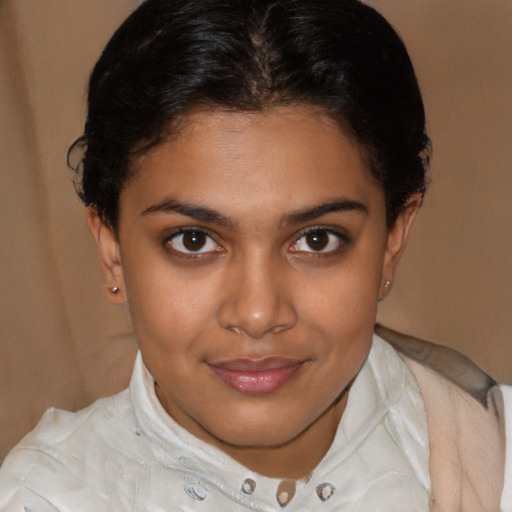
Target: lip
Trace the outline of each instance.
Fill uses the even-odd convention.
[[[302,368],[304,362],[280,357],[271,356],[260,359],[242,358],[226,360],[216,363],[211,363],[208,365],[215,375],[221,379],[224,383],[233,389],[243,394],[250,395],[265,395],[275,392],[284,386],[293,376],[296,372]]]

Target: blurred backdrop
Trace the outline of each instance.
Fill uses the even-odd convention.
[[[34,425],[49,406],[76,410],[127,385],[136,349],[126,308],[110,306],[104,299],[95,246],[86,229],[83,208],[74,194],[71,174],[66,165],[66,149],[81,132],[85,115],[85,87],[90,70],[112,32],[138,2],[131,0],[0,0],[0,459]],[[434,150],[431,174],[432,183],[389,298],[380,305],[379,320],[390,327],[460,349],[499,380],[512,383],[512,138],[512,2],[508,0],[367,0],[396,26],[410,51],[423,92]]]

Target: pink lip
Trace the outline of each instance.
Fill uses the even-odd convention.
[[[267,357],[262,359],[256,359],[244,358],[228,360],[217,363],[208,364],[212,371],[226,384],[240,393],[250,395],[262,395],[272,393],[283,387],[302,366],[303,362],[296,361],[279,357]]]

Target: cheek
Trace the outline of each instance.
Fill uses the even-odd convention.
[[[306,297],[304,303],[304,310],[319,319],[323,319],[323,325],[345,330],[368,326],[373,327],[373,320],[376,316],[378,293],[381,276],[381,266],[379,260],[374,260],[371,265],[354,262],[354,264],[341,266],[304,287]]]
[[[377,296],[380,282],[381,262],[379,257],[366,259],[355,256],[352,260],[318,281],[317,285],[309,287],[307,305],[305,301],[301,309],[303,321],[309,331],[314,332],[317,342],[315,350],[317,355],[324,363],[326,375],[329,373],[335,382],[344,386],[357,372],[370,350],[377,310]]]
[[[218,285],[213,278],[193,278],[166,265],[159,265],[154,262],[145,266],[135,262],[135,272],[131,272],[132,262],[126,262],[124,268],[129,307],[136,336],[140,345],[150,344],[166,345],[168,350],[174,350],[196,338],[203,330],[208,329],[215,316]]]

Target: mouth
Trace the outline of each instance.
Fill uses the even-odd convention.
[[[245,358],[228,360],[217,363],[212,363],[208,365],[215,375],[228,386],[242,394],[251,395],[265,395],[275,392],[284,386],[305,363],[302,361],[297,361],[285,358],[272,356],[261,359],[255,359]]]

